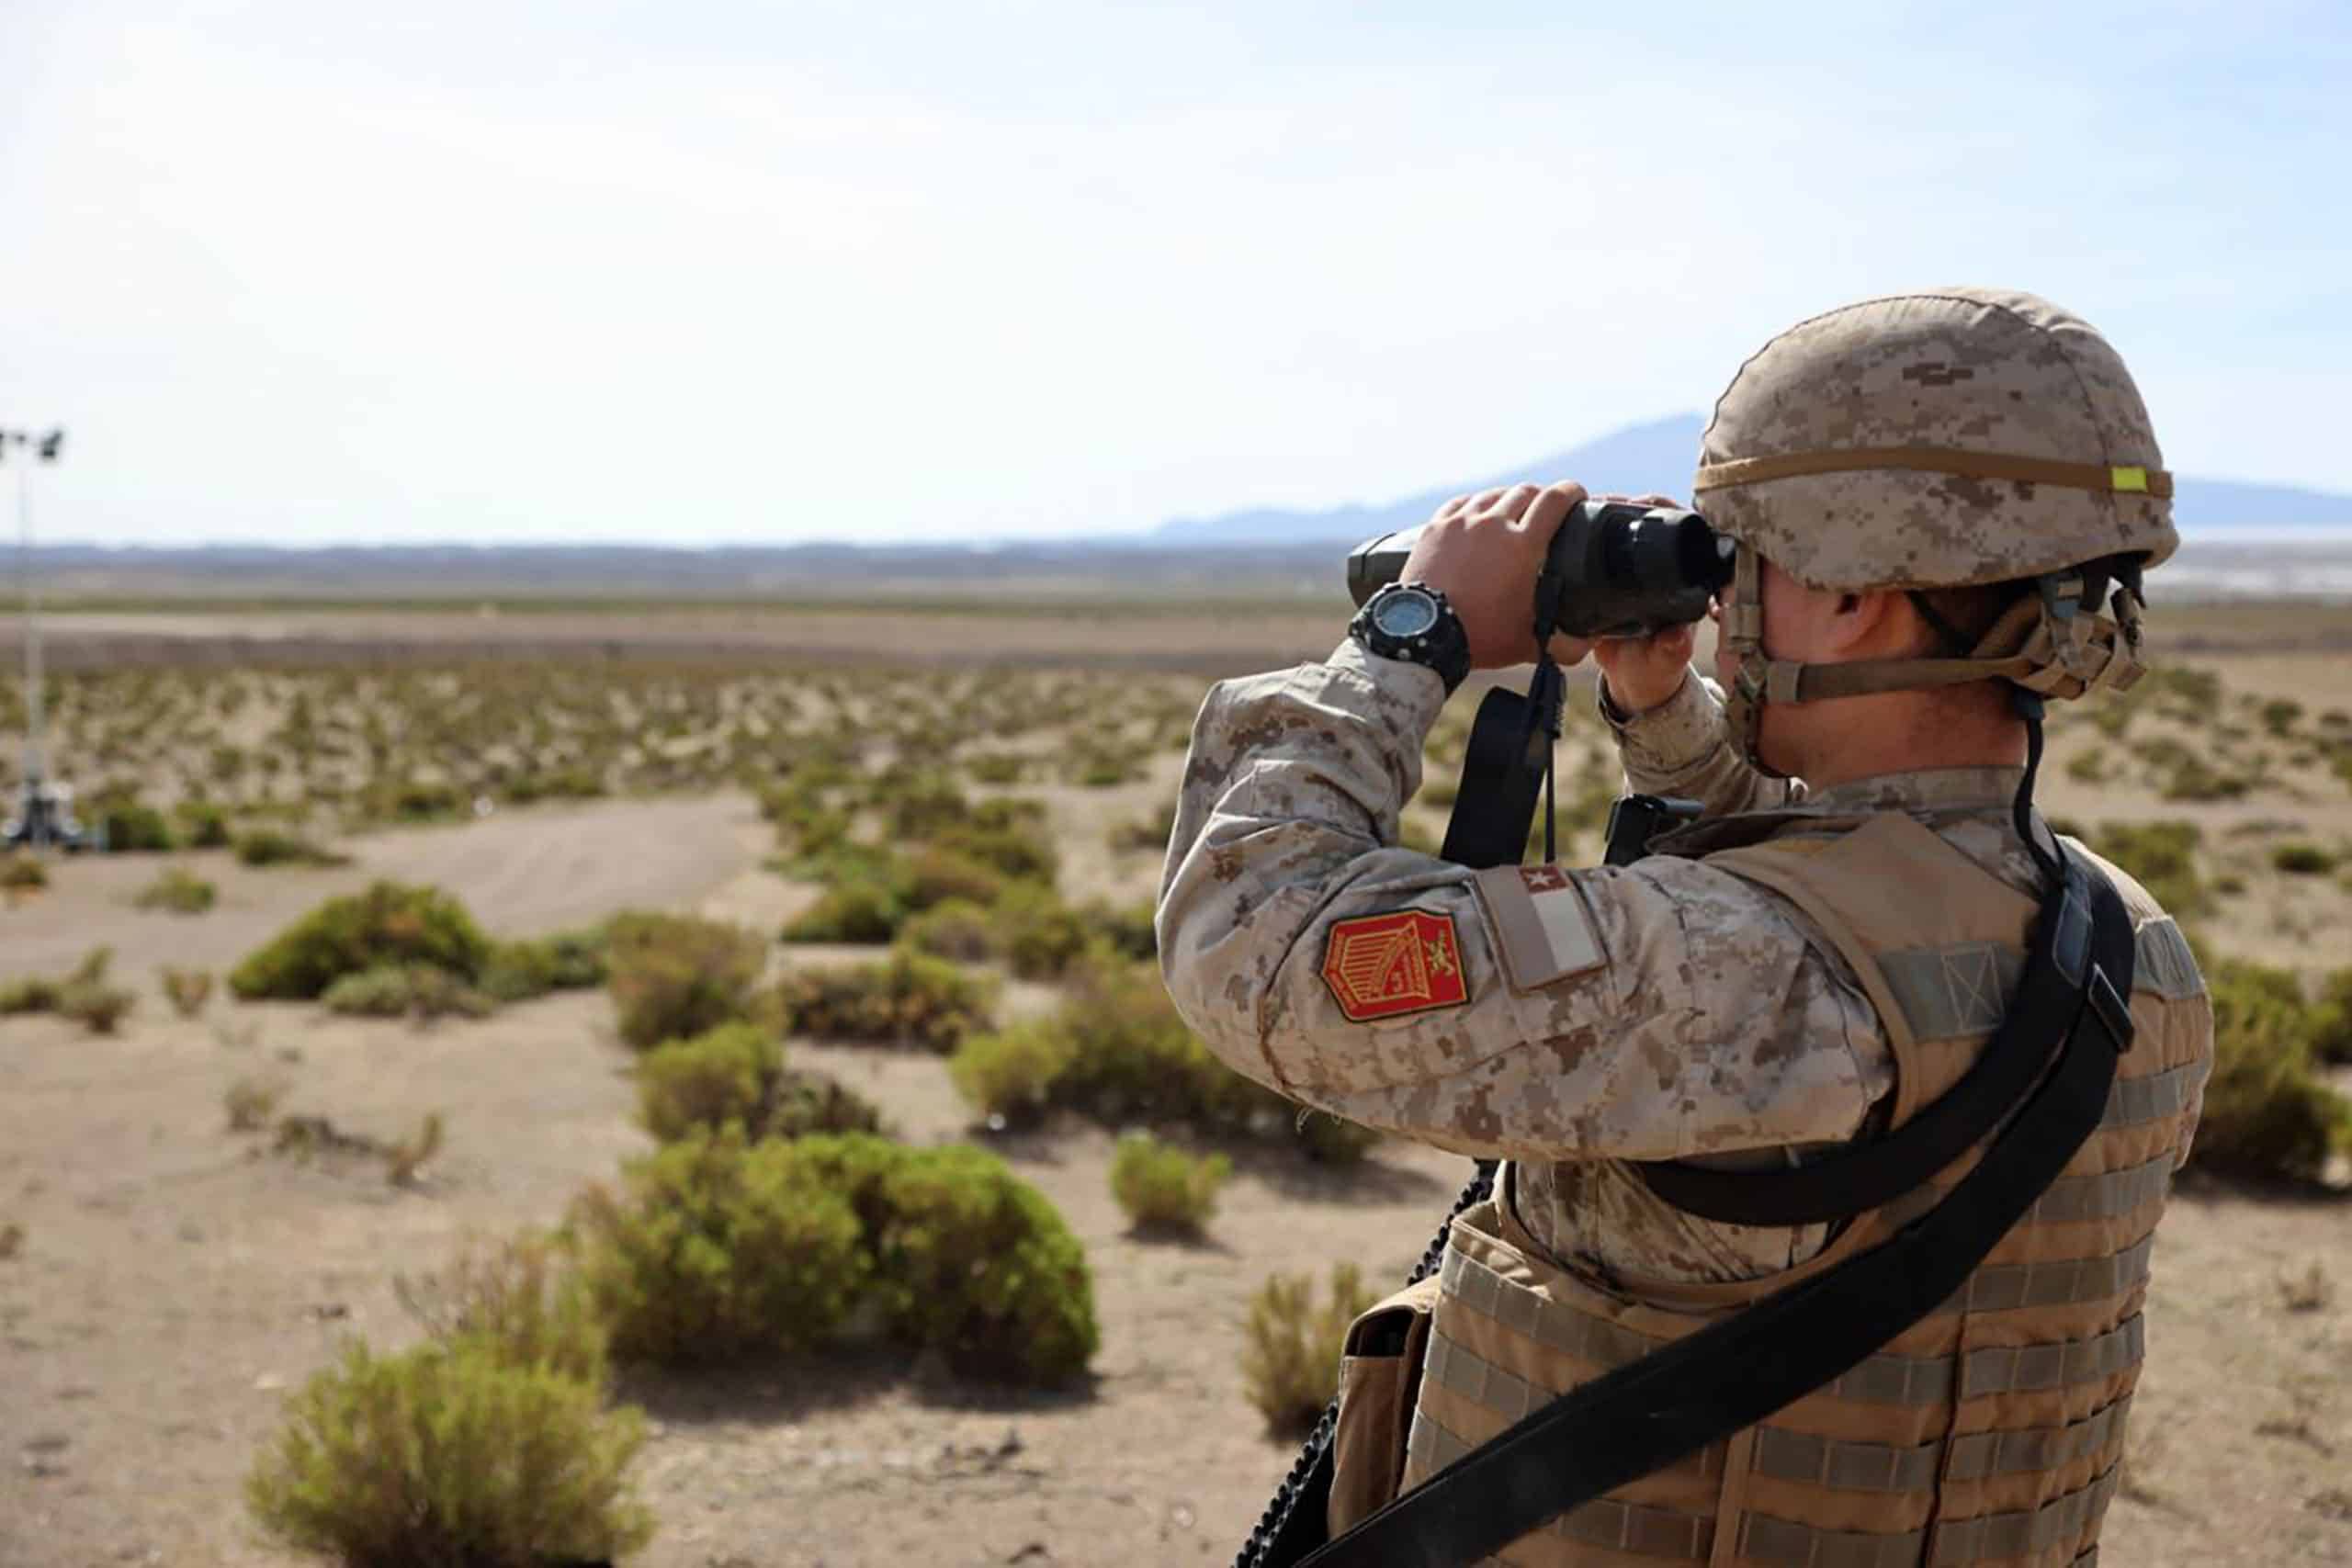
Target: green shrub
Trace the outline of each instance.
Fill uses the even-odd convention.
[[[261,1529],[280,1545],[360,1568],[433,1563],[460,1568],[539,1568],[555,1562],[614,1559],[645,1546],[653,1534],[653,1517],[633,1496],[625,1471],[644,1439],[641,1417],[634,1411],[604,1412],[598,1388],[548,1367],[512,1364],[491,1344],[466,1338],[383,1357],[355,1341],[337,1365],[320,1372],[287,1402],[286,1425],[261,1455],[244,1484],[247,1506]]]
[[[994,956],[1000,945],[998,914],[982,906],[960,899],[951,899],[933,906],[908,921],[899,933],[906,943],[915,951],[955,961],[978,962]]]
[[[1088,951],[1091,935],[1086,919],[1048,889],[1030,885],[1016,885],[999,907],[1003,954],[1013,973],[1023,979],[1051,980],[1062,977]]]
[[[864,1095],[821,1074],[787,1068],[778,1084],[764,1124],[764,1136],[791,1139],[815,1134],[856,1133],[886,1137],[890,1134],[878,1108]]]
[[[753,992],[765,964],[765,947],[756,934],[731,924],[686,916],[638,914],[616,918],[607,929],[606,982],[616,1005],[621,1037],[640,1051],[668,1040],[691,1037],[723,1023],[750,1017]]]
[[[500,786],[502,795],[512,804],[526,805],[545,799],[593,799],[604,796],[607,792],[604,778],[597,773],[582,766],[537,772],[504,780]]]
[[[198,800],[185,800],[175,805],[174,811],[184,843],[190,848],[223,848],[232,843],[227,813],[218,804]]]
[[[604,936],[597,931],[562,932],[542,938],[495,942],[481,974],[481,989],[501,1003],[532,999],[555,990],[592,987],[605,983]]]
[[[224,1093],[222,1104],[229,1131],[243,1133],[266,1130],[291,1086],[283,1079],[263,1079],[247,1077],[235,1080]]]
[[[932,843],[935,849],[953,852],[990,868],[1005,878],[1052,885],[1058,870],[1058,855],[1044,826],[1019,808],[1021,803],[992,801],[972,821],[938,835]]]
[[[920,1045],[943,1053],[953,1051],[967,1035],[985,1027],[999,988],[994,977],[966,973],[952,964],[901,948],[880,962],[853,965],[808,966],[787,973],[777,992],[792,1031],[833,1040]]]
[[[1348,1326],[1379,1299],[1363,1286],[1355,1266],[1342,1263],[1332,1269],[1329,1299],[1317,1304],[1309,1274],[1270,1276],[1250,1303],[1241,1363],[1247,1395],[1276,1433],[1295,1437],[1312,1428],[1336,1395],[1341,1351]]]
[[[831,1339],[868,1285],[872,1266],[851,1201],[797,1153],[807,1143],[749,1142],[739,1128],[714,1134],[694,1134],[624,1167],[625,1197],[593,1188],[573,1209],[573,1228],[582,1241],[582,1275],[610,1333],[613,1352],[623,1359],[684,1363],[807,1349]]]
[[[507,1004],[532,999],[548,994],[555,988],[555,960],[551,952],[537,942],[495,942],[484,964],[479,987],[484,995],[498,1003]]]
[[[1162,1144],[1145,1132],[1121,1135],[1110,1174],[1112,1190],[1118,1204],[1136,1231],[1198,1236],[1214,1213],[1218,1191],[1231,1175],[1231,1160],[1222,1154],[1196,1157]]]
[[[1072,1043],[1071,1062],[1057,1082],[1055,1100],[1109,1124],[1184,1122],[1206,1129],[1243,1127],[1258,1111],[1287,1112],[1288,1102],[1235,1073],[1214,1057],[1176,1014],[1155,969],[1146,964],[1103,963],[1086,965],[1074,974],[1065,1003],[1052,1021]]]
[[[327,988],[321,1000],[329,1010],[352,1017],[406,1017],[422,1021],[450,1016],[480,1019],[496,1010],[496,1000],[447,971],[426,964],[387,964],[342,976]]]
[[[2281,873],[2291,875],[2324,875],[2332,873],[2337,864],[2337,856],[2320,847],[2307,842],[2290,842],[2274,846],[2270,857],[2273,867]]]
[[[782,1045],[770,1033],[746,1021],[723,1024],[695,1037],[665,1043],[645,1054],[637,1072],[641,1122],[657,1141],[672,1142],[699,1132],[715,1133],[731,1122],[758,1137],[785,1068]]]
[[[101,946],[89,950],[72,970],[61,977],[29,976],[0,985],[0,1016],[45,1012],[55,1013],[81,1022],[93,1033],[110,1034],[136,1003],[135,993],[106,983],[112,948]]]
[[[815,1137],[786,1145],[823,1173],[828,1190],[846,1195],[859,1215],[885,1321],[899,1341],[940,1353],[955,1370],[974,1376],[1034,1383],[1057,1383],[1080,1375],[1100,1345],[1090,1274],[1081,1246],[1049,1202],[991,1154],[967,1146],[911,1149],[867,1137]]]
[[[212,883],[198,876],[182,867],[173,866],[166,868],[151,883],[135,896],[134,904],[141,909],[164,909],[174,913],[194,915],[212,908],[217,897],[217,890]]]
[[[972,804],[952,780],[939,775],[901,775],[879,780],[876,794],[886,807],[889,835],[896,840],[922,840],[970,819]]]
[[[858,876],[831,883],[811,906],[785,924],[780,937],[785,942],[876,944],[886,944],[895,940],[910,912],[904,891],[879,877]]]
[[[1007,877],[991,865],[958,850],[934,844],[917,851],[908,862],[905,900],[908,909],[920,912],[954,900],[988,907],[996,903],[1004,894]]]
[[[1091,942],[1119,956],[1135,961],[1153,960],[1159,953],[1154,919],[1155,905],[1148,899],[1122,907],[1095,902],[1082,907],[1079,913]]]
[[[2180,919],[2207,910],[2211,901],[2196,863],[2195,852],[2201,841],[2201,830],[2193,823],[2175,818],[2134,824],[2108,824],[2089,841],[2092,850],[2139,882],[2168,912]]]
[[[404,822],[427,822],[446,820],[469,814],[471,802],[466,791],[453,784],[406,779],[376,783],[361,793],[358,803],[359,812],[368,818]]]
[[[70,984],[61,992],[55,1009],[59,1014],[83,1024],[93,1034],[113,1034],[119,1021],[136,1006],[136,994],[127,988],[105,985],[101,980]]]
[[[950,1077],[962,1097],[981,1113],[1012,1126],[1033,1123],[1053,1101],[1059,1080],[1074,1057],[1077,1047],[1067,1032],[1045,1021],[1024,1021],[1001,1032],[972,1034],[956,1048],[949,1062]]]
[[[127,798],[102,805],[96,817],[108,852],[168,852],[177,847],[169,820],[162,811]]]
[[[2352,1065],[2352,966],[2336,970],[2323,982],[2320,997],[2312,1010],[2312,1044],[2315,1058],[2334,1066]]]
[[[41,860],[29,850],[17,849],[0,854],[0,890],[13,891],[42,888],[50,885],[47,871]]]
[[[342,976],[388,965],[426,965],[469,981],[479,975],[490,953],[490,942],[459,902],[437,888],[378,882],[361,894],[330,899],[241,962],[228,977],[232,989],[242,998],[315,999]]]
[[[27,976],[13,981],[0,982],[0,1016],[50,1012],[56,1010],[62,987],[58,980],[43,976]]]
[[[1020,782],[1028,771],[1027,759],[1016,753],[977,753],[966,760],[965,765],[971,777],[978,783],[1002,785]]]
[[[2312,1046],[2324,1022],[2306,1001],[2291,971],[2225,959],[2208,967],[2215,1024],[2215,1054],[2191,1157],[2205,1168],[2245,1175],[2307,1180],[2318,1177],[2333,1149],[2352,1147],[2352,1104],[2314,1074]]]
[[[422,1277],[396,1277],[393,1289],[402,1306],[432,1338],[447,1346],[469,1340],[487,1346],[507,1365],[547,1369],[601,1388],[606,1381],[608,1348],[605,1334],[568,1251],[548,1235],[527,1230],[498,1243],[469,1242],[451,1266]]]
[[[1111,829],[1107,839],[1108,846],[1115,852],[1165,852],[1173,832],[1176,811],[1174,800],[1163,803],[1154,815],[1119,823]]]
[[[235,854],[240,863],[254,868],[282,865],[334,866],[349,863],[349,857],[329,850],[302,836],[280,829],[264,828],[249,830],[235,839]]]
[[[159,968],[158,973],[161,985],[173,1010],[182,1019],[193,1018],[204,1009],[211,995],[214,981],[210,971],[165,965]]]

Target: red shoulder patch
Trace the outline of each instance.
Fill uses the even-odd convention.
[[[1470,999],[1455,928],[1451,915],[1409,909],[1337,921],[1331,928],[1321,974],[1345,1017],[1358,1022],[1461,1005]]]

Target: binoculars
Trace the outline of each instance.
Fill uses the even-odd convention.
[[[1549,599],[1551,628],[1577,637],[1636,637],[1702,619],[1713,598],[1732,580],[1735,542],[1715,533],[1700,513],[1685,509],[1587,501],[1570,511],[1552,542],[1544,571],[1531,587],[1539,621]],[[1398,579],[1423,525],[1378,536],[1358,547],[1348,558],[1347,580],[1350,595],[1359,606],[1377,589]]]

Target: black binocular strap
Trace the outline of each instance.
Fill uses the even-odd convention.
[[[1673,1161],[1636,1162],[1633,1168],[1653,1192],[1670,1204],[1702,1219],[1742,1225],[1788,1227],[1838,1223],[1915,1191],[1993,1133],[2050,1063],[2048,1042],[2020,1030],[2001,1032],[1957,1083],[1898,1128],[1875,1140],[1838,1149],[1793,1168],[1733,1171]],[[2055,964],[2028,969],[2006,1015],[2037,1020],[2065,1016],[2080,992]]]
[[[1880,1246],[1561,1396],[1303,1559],[1304,1568],[1463,1568],[1577,1506],[1756,1423],[1842,1375],[1948,1301],[2052,1182],[2102,1120],[2120,1056],[2130,1047],[2134,931],[2129,913],[2108,881],[2064,846],[2064,875],[2042,907],[2023,983],[1988,1052],[2050,1057],[2032,1043],[2059,1036],[2058,1063],[1981,1160],[1936,1207]]]

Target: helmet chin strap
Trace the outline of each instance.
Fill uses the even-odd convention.
[[[1735,558],[1733,603],[1722,612],[1720,637],[1736,665],[1725,720],[1749,764],[1770,778],[1789,776],[1764,761],[1759,752],[1762,712],[1767,703],[1799,703],[1902,691],[1923,691],[1983,681],[2005,681],[2036,700],[2031,713],[2019,706],[2039,761],[2041,699],[2076,697],[2097,689],[2126,690],[2141,677],[2141,602],[2137,561],[2093,563],[2090,567],[2047,574],[2007,610],[1963,657],[1883,659],[1822,664],[1773,659],[1763,649],[1760,557],[1743,542]],[[2100,608],[2111,575],[2116,580],[2111,617]]]
[[[1718,634],[1736,661],[1733,687],[1726,700],[1726,724],[1749,765],[1770,778],[1789,777],[1763,761],[1760,751],[1762,713],[1776,670],[1800,670],[1804,668],[1770,660],[1762,649],[1763,613],[1760,599],[1759,558],[1754,549],[1742,542],[1736,548],[1733,602],[1722,612]]]

